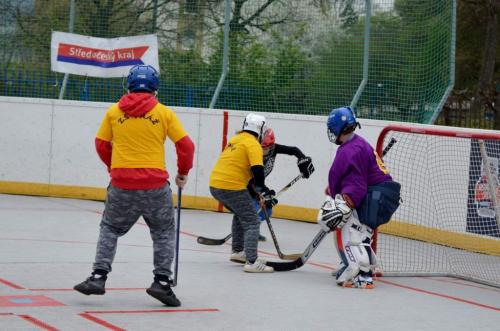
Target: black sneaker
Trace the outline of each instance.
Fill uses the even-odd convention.
[[[151,285],[146,291],[149,295],[160,301],[166,305],[172,307],[177,307],[181,305],[181,303],[175,295],[170,286],[169,282],[162,282],[154,281]]]
[[[266,237],[260,234],[259,233],[258,241],[265,242],[267,240]]]
[[[105,283],[107,278],[106,276],[102,276],[98,278],[95,277],[95,275],[91,275],[93,276],[88,277],[85,281],[74,286],[74,290],[86,295],[104,295],[105,293]]]

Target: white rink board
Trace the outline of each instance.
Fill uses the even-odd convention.
[[[0,97],[0,180],[5,181],[15,181],[38,182],[45,183],[49,182],[49,164],[52,138],[51,133],[52,111],[53,108],[51,100],[37,100],[34,102],[4,102]]]
[[[95,134],[110,103],[103,103],[24,98],[0,97],[0,181],[11,181],[105,188],[108,183],[108,173],[95,152],[94,142]],[[307,155],[312,157],[316,170],[310,179],[300,181],[288,192],[280,197],[280,204],[317,209],[324,200],[324,189],[327,185],[328,171],[336,149],[335,145],[329,142],[326,132],[326,116],[297,115],[268,113],[262,113],[267,119],[269,124],[275,131],[277,143],[297,146]],[[185,190],[186,195],[197,197],[211,197],[208,185],[211,170],[217,159],[221,150],[223,130],[223,110],[214,110],[194,108],[173,107],[196,146],[194,168],[190,173],[189,183]],[[277,158],[274,171],[267,181],[269,187],[278,190],[299,174],[295,157],[285,155]],[[375,146],[379,133],[385,126],[394,122],[359,119],[363,128],[357,131]],[[464,181],[464,194],[466,194],[467,176],[464,172],[468,162],[462,154],[457,154],[456,167],[449,167],[457,172],[445,174],[456,191],[457,181]],[[228,139],[240,129],[244,116],[249,112],[237,111],[229,111]],[[176,171],[175,147],[169,140],[166,145],[167,169],[173,177]],[[466,211],[466,195],[463,201],[456,201],[455,208]],[[426,219],[415,222],[422,225],[426,224]],[[401,177],[400,181],[404,183],[406,179]],[[464,228],[466,218],[463,216]],[[417,218],[418,211],[414,211]]]

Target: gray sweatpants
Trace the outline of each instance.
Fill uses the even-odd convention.
[[[95,262],[93,266],[93,270],[100,269],[110,272],[116,251],[118,238],[126,234],[142,215],[150,229],[150,234],[153,242],[154,260],[154,275],[164,275],[168,277],[172,275],[171,266],[175,253],[175,240],[176,236],[171,188],[167,183],[163,188],[148,190],[125,190],[110,185],[108,188],[105,208],[100,226],[100,232],[97,246]]]
[[[255,261],[258,256],[257,252],[260,222],[252,199],[247,189],[234,191],[235,190],[227,190],[210,187],[211,194],[229,210],[234,214],[232,222],[232,250],[236,252],[245,251],[246,256],[248,261]]]

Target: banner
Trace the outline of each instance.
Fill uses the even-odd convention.
[[[493,200],[488,185],[488,179],[480,151],[479,142],[475,139],[471,139],[469,166],[469,179],[467,221],[466,231],[468,232],[496,237],[500,237],[500,230],[496,218]],[[497,200],[500,199],[499,172],[500,142],[491,140],[491,141],[486,140],[485,144],[488,156],[488,162],[490,170],[493,175],[493,185],[496,190]]]
[[[120,77],[127,76],[130,68],[135,65],[145,64],[150,65],[159,71],[158,56],[158,46],[156,34],[127,37],[122,37],[109,39],[92,37],[75,34],[54,31],[52,32],[51,47],[51,71],[96,77]]]

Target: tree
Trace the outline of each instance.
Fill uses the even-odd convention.
[[[494,113],[494,129],[500,129],[500,98],[498,88],[500,77],[500,53],[497,48],[500,41],[500,24],[498,23],[500,10],[500,0],[457,0],[457,44],[455,88],[449,102],[464,100],[461,104],[470,105],[470,111],[468,116],[480,116],[486,107]]]
[[[358,19],[358,15],[354,9],[353,7],[355,0],[345,0],[345,3],[343,8],[340,14],[340,16],[342,24],[342,28],[347,29],[351,28],[353,26],[357,23]]]

